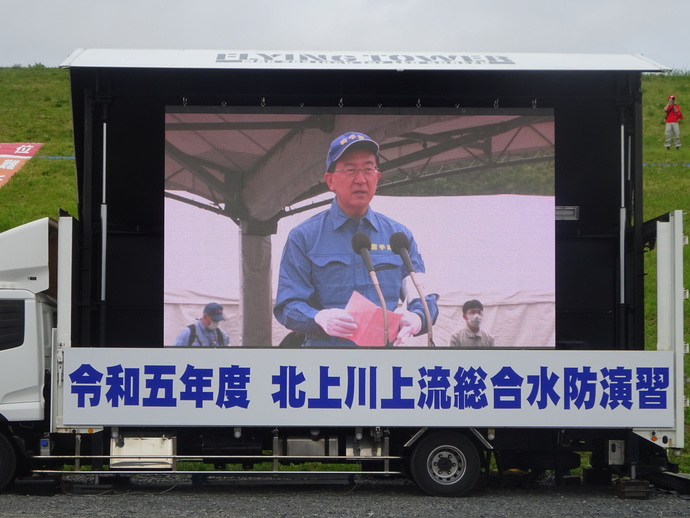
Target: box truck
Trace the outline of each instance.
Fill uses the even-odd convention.
[[[79,49],[63,64],[70,72],[79,214],[31,222],[0,234],[0,486],[23,476],[59,473],[67,465],[99,475],[189,471],[188,460],[212,464],[216,475],[286,475],[286,465],[308,463],[315,478],[326,469],[408,477],[429,495],[462,495],[487,473],[554,471],[559,481],[588,456],[587,479],[610,481],[613,474],[637,477],[675,471],[669,455],[684,447],[684,305],[682,211],[673,211],[645,223],[642,208],[641,75],[665,70],[639,55],[282,52]],[[328,179],[329,153],[349,134],[376,143],[375,190],[370,209],[402,224],[413,240],[398,244],[381,235],[347,251],[327,247],[290,269],[295,228],[303,228],[337,205]],[[309,348],[314,333],[277,317],[283,300],[298,300],[295,283],[327,283],[348,315],[357,315],[357,338]],[[645,344],[645,252],[656,253],[656,344]],[[433,316],[424,306],[423,325],[401,341],[383,331],[413,302],[428,299],[435,304]],[[409,297],[382,312],[374,287],[393,270],[401,272]],[[188,326],[202,325],[205,306],[223,310],[215,346],[199,347]],[[315,289],[299,301],[322,310]],[[470,305],[483,317],[481,325],[468,317]],[[419,262],[409,265],[404,256],[413,247]]]

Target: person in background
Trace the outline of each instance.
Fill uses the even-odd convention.
[[[463,313],[463,318],[466,324],[462,329],[452,335],[450,342],[450,347],[463,348],[483,348],[495,346],[494,339],[490,334],[480,329],[480,325],[483,319],[483,305],[479,300],[473,299],[465,302],[462,309]]]
[[[427,328],[424,308],[401,259],[389,246],[391,235],[403,232],[409,241],[409,253],[415,272],[422,273],[426,270],[411,231],[401,224],[371,209],[369,205],[375,194],[381,174],[379,170],[379,145],[368,136],[357,132],[347,132],[332,141],[327,155],[324,181],[335,196],[330,208],[310,218],[291,230],[282,254],[274,315],[278,321],[293,332],[306,336],[303,346],[323,346],[352,347],[356,344],[348,339],[357,329],[357,321],[344,309],[355,290],[379,306],[379,300],[362,257],[354,252],[352,241],[355,234],[364,233],[371,241],[371,258],[388,310],[393,311],[403,301],[402,316],[394,345],[398,345],[411,336],[425,333]],[[436,293],[425,296],[432,322],[436,319],[438,312]]]
[[[214,302],[207,304],[204,308],[202,316],[193,323],[184,328],[178,336],[174,346],[219,347],[225,347],[230,345],[229,336],[219,328],[219,322],[224,321],[223,306]]]
[[[667,104],[664,108],[665,116],[665,146],[667,150],[670,150],[672,138],[676,149],[680,149],[681,144],[680,137],[679,123],[683,118],[680,106],[676,103],[676,99],[675,95],[669,95]]]

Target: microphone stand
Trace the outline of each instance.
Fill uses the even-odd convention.
[[[383,317],[384,339],[384,346],[389,347],[390,345],[389,339],[388,322],[388,313],[385,300],[375,272],[372,268],[369,272],[371,279],[379,298],[381,306]]]
[[[388,317],[385,299],[381,290],[377,276],[370,257],[371,240],[366,234],[359,232],[352,237],[352,247],[355,252],[362,257],[380,301],[383,318],[384,346],[389,347]]]
[[[427,322],[427,339],[428,347],[434,347],[431,314],[424,294],[421,285],[417,282],[416,273],[411,261],[408,250],[409,246],[409,241],[406,235],[401,232],[397,232],[391,235],[389,242],[391,249],[394,253],[400,256],[407,270],[421,300]]]
[[[411,279],[420,297],[423,307],[427,323],[427,339],[428,347],[435,347],[435,343],[433,342],[433,338],[432,323],[431,316],[427,301],[421,287],[418,283],[416,278],[416,274],[414,270],[411,270],[409,273]]]

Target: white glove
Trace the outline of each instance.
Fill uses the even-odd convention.
[[[421,331],[422,325],[422,319],[418,314],[408,311],[404,311],[399,325],[400,327],[396,340],[393,345],[398,346],[400,345],[408,338],[415,335]]]
[[[351,315],[343,309],[336,308],[332,308],[319,311],[314,318],[317,324],[330,336],[349,338],[357,328],[357,324]]]

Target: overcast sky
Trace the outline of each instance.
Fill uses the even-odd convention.
[[[237,50],[458,52],[469,53],[562,52],[573,53],[635,53],[676,70],[690,71],[690,0],[409,0],[198,0],[192,1],[166,0],[0,0],[4,20],[0,34],[0,66],[41,64],[51,67],[59,66],[76,48],[180,48],[231,51]]]

